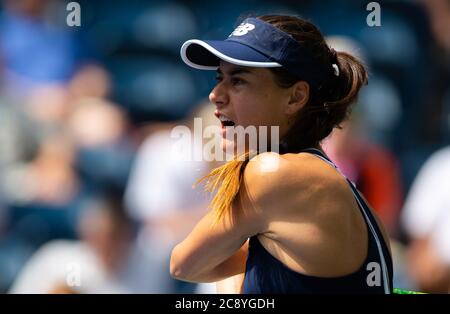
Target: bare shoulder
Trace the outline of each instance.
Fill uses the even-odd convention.
[[[244,177],[247,182],[264,184],[268,186],[277,185],[285,183],[290,184],[294,182],[303,182],[298,179],[308,179],[320,175],[317,158],[309,154],[299,153],[301,154],[287,154],[281,155],[277,153],[270,152],[266,152],[256,156],[248,162],[244,172]]]
[[[283,209],[288,209],[294,207],[298,208],[303,204],[313,201],[315,197],[319,197],[319,191],[338,189],[343,184],[342,179],[334,168],[313,155],[305,153],[280,155],[276,153],[269,152],[261,154],[249,161],[244,171],[243,182],[251,201],[263,210],[269,210],[275,206],[278,210]]]
[[[342,176],[330,165],[313,155],[306,153],[277,155],[277,153],[267,152],[258,155],[249,161],[244,172],[244,180],[247,185],[253,186],[257,186],[264,189],[264,192],[269,192],[274,189],[279,191],[280,189],[293,186],[296,188],[303,186],[310,186],[311,184],[326,183],[333,183],[333,179],[342,181]]]

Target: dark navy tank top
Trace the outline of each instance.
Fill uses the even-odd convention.
[[[359,269],[355,272],[345,276],[328,278],[311,276],[294,271],[270,254],[259,241],[257,235],[253,236],[249,239],[249,245],[243,289],[243,293],[249,294],[288,293],[317,294],[344,294],[348,293],[359,294],[388,294],[392,292],[393,265],[390,253],[375,219],[366,203],[352,182],[347,179],[366,223],[368,232],[368,246],[366,259]],[[310,148],[301,151],[313,154],[337,168],[320,150]]]

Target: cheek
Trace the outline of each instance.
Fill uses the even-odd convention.
[[[282,116],[282,112],[279,98],[272,93],[267,91],[264,92],[252,93],[235,98],[233,102],[233,111],[234,111],[237,124],[244,126],[255,125],[279,125],[279,121]]]
[[[257,124],[262,125],[279,125],[281,117],[282,117],[280,107],[279,101],[272,99],[269,95],[265,98],[261,98],[256,108],[258,109],[253,112],[253,117],[257,122]]]
[[[237,111],[236,114],[236,123],[245,127],[250,125],[254,125],[257,124],[259,119],[256,110],[252,108],[247,107]]]
[[[244,95],[246,96],[235,97],[232,101],[233,107],[233,111],[235,119],[236,124],[244,126],[253,125],[257,120],[258,107],[259,107],[257,98],[250,95]]]

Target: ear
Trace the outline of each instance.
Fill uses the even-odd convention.
[[[289,101],[286,107],[285,113],[289,115],[293,115],[297,113],[305,106],[309,99],[310,91],[309,84],[305,81],[299,81],[291,87],[291,93]]]

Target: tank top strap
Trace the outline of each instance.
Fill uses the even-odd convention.
[[[348,179],[339,169],[323,152],[318,149],[314,148],[307,148],[300,151],[312,154],[316,156],[331,165],[346,179],[358,204],[358,206],[369,229],[369,233],[375,241],[380,259],[381,263],[381,267],[383,274],[383,278],[385,293],[390,293],[391,289],[389,286],[389,274],[387,266],[386,255],[389,259],[388,249],[376,220],[364,199],[358,190],[355,183]]]

